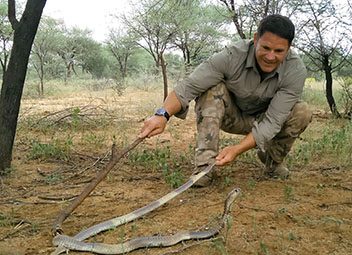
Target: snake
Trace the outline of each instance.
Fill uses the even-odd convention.
[[[140,248],[161,247],[165,247],[174,245],[182,241],[193,239],[206,239],[212,237],[217,234],[220,233],[221,229],[228,225],[230,214],[234,200],[240,195],[240,188],[234,188],[227,196],[222,216],[218,224],[214,227],[207,230],[193,231],[181,231],[176,233],[176,234],[164,236],[155,236],[137,237],[129,240],[122,243],[116,244],[92,243],[88,243],[76,240],[75,239],[65,235],[57,235],[52,242],[57,245],[65,247],[66,249],[92,252],[98,254],[124,254]]]
[[[59,247],[50,255],[57,255],[67,251],[68,249],[69,243],[73,243],[82,241],[90,237],[99,233],[119,226],[127,223],[141,217],[166,203],[189,188],[200,179],[211,171],[215,164],[213,163],[208,166],[198,173],[192,175],[187,182],[182,185],[159,199],[154,201],[147,205],[131,212],[122,216],[117,217],[100,223],[83,230],[74,236],[72,237],[67,236],[59,234],[53,238],[53,245]]]

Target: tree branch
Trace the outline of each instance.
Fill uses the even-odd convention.
[[[14,31],[17,28],[19,23],[16,17],[16,4],[15,0],[8,0],[8,17],[10,22],[13,29]]]

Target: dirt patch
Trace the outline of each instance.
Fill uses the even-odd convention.
[[[151,235],[170,234],[187,229],[197,229],[217,220],[222,212],[226,194],[235,187],[241,188],[243,194],[235,204],[228,232],[220,234],[219,238],[205,241],[190,241],[167,248],[140,249],[131,254],[169,254],[173,251],[183,254],[195,255],[204,254],[324,254],[344,255],[352,253],[352,170],[340,165],[317,162],[305,168],[292,168],[292,176],[288,181],[272,180],[265,180],[261,178],[262,167],[258,161],[249,161],[244,159],[222,169],[217,169],[218,177],[210,187],[199,189],[190,189],[165,205],[142,218],[131,223],[88,239],[95,242],[117,243],[127,238]],[[98,97],[99,107],[112,110],[116,109],[115,114],[124,118],[87,131],[77,130],[70,134],[75,146],[68,160],[38,159],[27,159],[30,148],[29,138],[49,141],[62,137],[67,137],[67,129],[58,128],[44,132],[36,129],[19,128],[14,155],[14,170],[6,177],[0,178],[0,254],[50,254],[54,249],[51,243],[51,226],[60,211],[68,205],[73,197],[79,194],[87,184],[106,164],[112,140],[117,140],[120,144],[132,142],[141,125],[141,120],[153,111],[159,98],[152,93],[142,92],[139,101],[144,107],[142,111],[137,111],[142,108],[134,103],[135,94],[128,92],[124,97],[112,98],[106,95]],[[73,235],[83,229],[105,220],[125,214],[161,197],[173,189],[166,181],[162,171],[156,171],[154,167],[141,166],[124,157],[116,166],[108,176],[63,224],[64,234]],[[165,133],[159,137],[150,139],[139,145],[139,150],[169,147],[174,158],[192,148],[195,134],[194,117],[192,114],[184,121],[173,119]],[[22,110],[28,116],[35,113],[44,115],[70,107],[93,101],[83,97],[79,99],[73,97],[68,99],[24,101]],[[180,161],[178,167],[186,180],[192,173],[192,162]],[[87,133],[106,138],[104,142],[88,146],[84,143]],[[325,123],[314,121],[311,128],[316,129]],[[70,252],[70,254],[90,254],[82,252]]]

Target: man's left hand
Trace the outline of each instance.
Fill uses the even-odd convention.
[[[216,159],[216,165],[221,166],[225,165],[231,162],[236,159],[236,158],[239,154],[238,145],[232,145],[234,146],[229,146],[224,148],[218,155],[215,159]]]

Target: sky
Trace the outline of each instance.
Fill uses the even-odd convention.
[[[112,20],[111,15],[120,15],[128,10],[128,5],[130,1],[126,0],[98,0],[100,1],[92,0],[47,0],[44,10],[44,15],[63,20],[67,27],[77,26],[83,29],[87,28],[92,31],[93,38],[102,42],[107,36],[110,26],[111,28]]]

